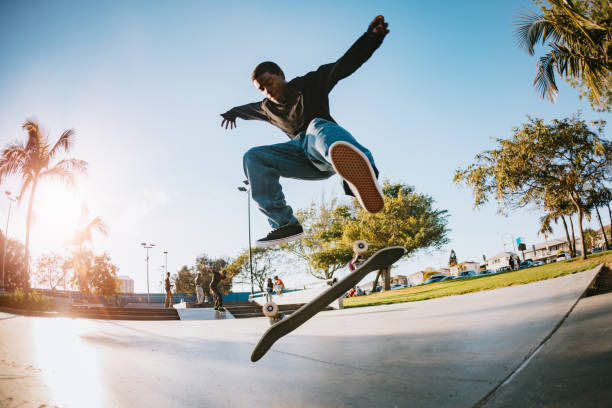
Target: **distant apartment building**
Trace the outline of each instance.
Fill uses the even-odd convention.
[[[131,278],[127,276],[119,276],[117,277],[119,284],[119,288],[121,293],[134,293],[134,280]]]
[[[522,259],[530,259],[533,261],[537,261],[550,262],[556,259],[560,252],[570,252],[569,244],[566,238],[555,238],[535,244],[530,247],[528,246],[526,250],[522,252]],[[575,237],[576,245],[576,255],[578,256],[582,254],[581,249],[581,241],[579,236]]]

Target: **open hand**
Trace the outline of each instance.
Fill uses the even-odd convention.
[[[389,33],[388,27],[388,23],[386,23],[383,16],[379,15],[379,16],[375,17],[369,26],[369,31],[377,35],[384,36]]]
[[[234,117],[230,117],[229,115],[225,114],[220,114],[223,118],[221,125],[221,127],[225,127],[225,129],[231,129],[236,128],[236,118]]]

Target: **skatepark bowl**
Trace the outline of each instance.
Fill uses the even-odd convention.
[[[257,364],[249,361],[250,352],[270,324],[265,317],[217,320],[131,321],[36,317],[0,313],[0,407],[287,407],[488,407],[541,406],[557,407],[612,406],[612,341],[611,293],[580,299],[600,269],[596,269],[544,281],[458,296],[408,303],[321,312],[292,333],[279,340]]]

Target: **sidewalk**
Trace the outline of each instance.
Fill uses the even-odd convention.
[[[612,292],[582,299],[562,326],[518,374],[495,394],[485,406],[489,408],[500,407],[566,407],[570,408],[591,407],[612,407]]]

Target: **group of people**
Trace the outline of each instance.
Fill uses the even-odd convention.
[[[226,278],[226,273],[224,270],[218,271],[208,268],[207,272],[212,273],[213,277],[210,284],[210,292],[212,292],[213,301],[215,310],[224,311],[222,295],[218,287],[219,283]],[[202,271],[197,273],[195,280],[197,304],[201,304],[204,302],[205,298],[203,287],[203,280]],[[165,308],[172,307],[173,303],[172,284],[170,280],[170,273],[167,273],[165,281],[166,298],[165,299]]]
[[[266,291],[266,298],[268,302],[272,300],[272,296],[275,291],[277,295],[281,295],[283,290],[285,289],[285,286],[283,282],[278,276],[274,276],[274,278],[268,278],[267,280]]]

